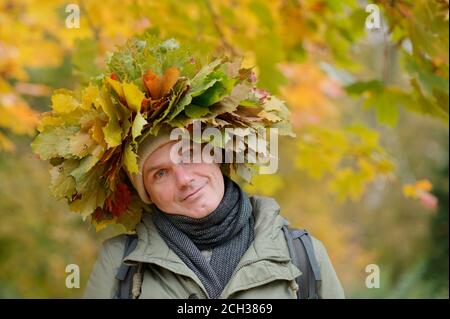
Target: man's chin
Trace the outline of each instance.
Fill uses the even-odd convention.
[[[185,215],[190,217],[199,219],[207,216],[212,213],[214,209],[208,209],[204,204],[200,204],[200,203],[196,205],[192,205],[191,207],[187,207],[185,210]]]

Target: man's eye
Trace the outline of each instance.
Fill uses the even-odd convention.
[[[167,170],[165,169],[161,169],[157,171],[154,175],[155,178],[158,179],[159,179],[163,177],[167,174]]]

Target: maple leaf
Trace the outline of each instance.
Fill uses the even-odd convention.
[[[168,93],[170,89],[172,89],[175,84],[180,76],[180,72],[178,68],[174,67],[168,67],[165,71],[163,76],[159,76],[150,70],[147,71],[143,76],[143,81],[150,95],[151,99],[156,100],[161,98]]]
[[[159,93],[160,95],[161,85],[161,78],[156,74],[150,70],[148,70],[143,76],[143,81],[146,87],[151,98],[155,100],[160,98]]]
[[[72,171],[78,167],[78,161],[74,160],[67,160],[57,166],[53,167],[50,171],[51,180],[50,189],[53,195],[59,199],[66,198],[70,199],[76,192],[75,185],[75,180],[73,176],[71,176]]]
[[[38,135],[32,143],[32,148],[35,153],[39,155],[41,159],[46,160],[55,157],[68,157],[72,155],[71,151],[70,142],[71,138],[79,131],[79,127],[75,126],[59,126],[57,127],[51,127],[47,130]]]
[[[127,207],[130,203],[132,198],[131,193],[128,187],[125,183],[119,183],[115,192],[110,196],[106,200],[105,205],[109,212],[114,216],[118,217],[125,212]]]
[[[137,155],[134,149],[135,146],[131,142],[127,142],[125,146],[124,155],[123,161],[124,161],[125,168],[131,173],[137,173],[139,172],[137,162]]]
[[[140,112],[141,104],[145,97],[144,93],[133,83],[122,83],[122,86],[125,98],[128,108],[136,112]]]
[[[52,96],[52,108],[55,112],[60,113],[68,113],[73,111],[79,107],[80,107],[80,104],[78,100],[72,96],[68,94],[62,93],[57,93]]]

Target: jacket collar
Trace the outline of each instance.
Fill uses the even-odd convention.
[[[281,226],[289,224],[279,213],[280,207],[274,199],[260,196],[252,196],[250,198],[255,219],[255,238],[236,268],[235,273],[221,295],[228,295],[258,282],[265,281],[269,278],[292,280],[300,274],[299,270],[289,262],[290,258]],[[139,262],[156,264],[178,274],[190,277],[201,287],[205,290],[199,279],[167,245],[159,234],[151,218],[150,213],[145,213],[141,223],[137,226],[138,242],[136,249],[123,261],[130,263]],[[258,274],[254,274],[252,279],[248,280],[247,268],[262,261],[265,266],[258,270]],[[283,266],[272,267],[267,266],[274,262]]]

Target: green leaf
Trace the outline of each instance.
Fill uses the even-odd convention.
[[[55,197],[60,199],[63,198],[71,198],[76,192],[75,183],[75,179],[71,176],[71,172],[76,169],[79,163],[77,160],[67,160],[59,165],[54,167],[50,170],[51,182],[50,186],[50,190]]]
[[[35,153],[39,155],[41,159],[46,160],[56,157],[71,157],[71,152],[70,141],[73,135],[79,131],[79,127],[75,126],[61,126],[57,127],[50,127],[46,130],[39,134],[32,143],[32,148]]]
[[[199,118],[205,115],[209,112],[209,109],[207,107],[203,107],[193,104],[189,104],[185,109],[185,113],[191,118],[196,119],[194,118]]]
[[[104,188],[101,182],[102,178],[101,177],[103,173],[106,168],[104,165],[97,165],[92,168],[86,171],[85,174],[79,174],[80,178],[76,182],[76,188],[78,193],[81,194],[90,192],[94,189],[99,188]],[[83,164],[84,168],[88,168],[88,164],[89,160],[86,160]],[[77,174],[74,175],[77,176]],[[79,167],[80,168],[81,164]]]
[[[200,106],[207,107],[212,105],[217,102],[218,102],[226,96],[230,95],[232,89],[235,82],[234,79],[227,78],[220,81],[216,82],[213,86],[209,88],[203,93],[193,98],[192,103]]]
[[[225,61],[222,59],[216,59],[206,65],[192,78],[191,83],[192,87],[199,87],[204,83],[207,76],[211,73],[220,65]]]
[[[378,80],[371,80],[369,81],[363,81],[354,83],[344,87],[347,93],[350,94],[355,94],[353,95],[361,94],[367,91],[369,91],[379,93],[383,90],[383,84]]]
[[[219,82],[223,82],[225,83],[231,79],[231,74],[238,73],[236,70],[236,66],[241,64],[235,63],[227,62],[219,66],[221,67],[213,71],[209,74],[204,77],[202,81],[194,81],[192,84],[192,88],[190,91],[191,97],[196,97],[204,93]]]
[[[167,123],[171,126],[174,127],[183,128],[193,122],[193,119],[192,119],[188,117],[183,113],[182,113],[173,120]]]
[[[176,105],[173,110],[168,117],[168,120],[169,122],[175,119],[175,117],[181,113],[185,108],[185,107],[191,103],[192,99],[192,96],[188,91],[179,101]]]
[[[90,191],[92,192],[84,193],[81,198],[74,201],[69,204],[71,210],[81,214],[83,219],[84,220],[94,212],[97,207],[103,207],[106,197],[105,191],[101,188],[97,188]]]
[[[147,31],[142,35],[131,39],[123,46],[113,54],[107,63],[111,72],[116,74],[122,81],[126,80],[130,82],[134,82],[140,78],[146,71],[151,70],[155,73],[161,75],[169,67],[176,67],[180,70],[182,70],[184,75],[191,76],[197,66],[190,62],[191,56],[188,50],[179,47],[177,40],[171,39],[167,40],[161,43],[159,38],[151,31]]]
[[[99,160],[99,158],[95,156],[91,155],[89,155],[81,160],[78,167],[73,170],[70,174],[73,178],[75,178],[76,183],[80,183],[86,173],[92,169]]]
[[[250,100],[244,100],[239,103],[240,106],[250,107],[248,108],[256,108],[261,106],[258,103],[258,102]]]
[[[82,197],[70,203],[70,208],[74,211],[80,213],[84,219],[88,216],[94,212],[97,207],[103,207],[106,196],[105,187],[103,181],[102,175],[105,169],[105,167],[101,165],[98,165],[93,168],[89,170],[86,174],[80,174],[80,179],[76,183],[76,187],[77,193]]]
[[[192,88],[189,93],[192,96],[190,97],[195,97],[202,94],[208,89],[214,85],[221,79],[218,78],[214,78],[212,79],[208,79],[210,80],[204,82],[197,86],[193,87]]]
[[[240,83],[235,86],[232,90],[231,94],[225,97],[220,101],[214,105],[210,109],[211,115],[207,118],[211,118],[223,113],[235,111],[244,99],[248,97],[251,87],[247,84]]]
[[[194,76],[192,80],[187,83],[190,87],[190,89],[180,100],[175,106],[168,117],[169,122],[175,119],[184,109],[187,105],[191,104],[193,97],[197,96],[204,93],[208,89],[212,87],[219,79],[218,77],[209,78],[208,76],[224,61],[221,59],[217,59],[206,65]]]
[[[395,126],[397,122],[398,118],[398,111],[397,102],[395,98],[395,95],[391,94],[388,90],[384,90],[382,94],[377,95],[373,95],[365,101],[364,106],[367,107],[374,107],[377,119],[380,123],[385,124],[389,126]]]

